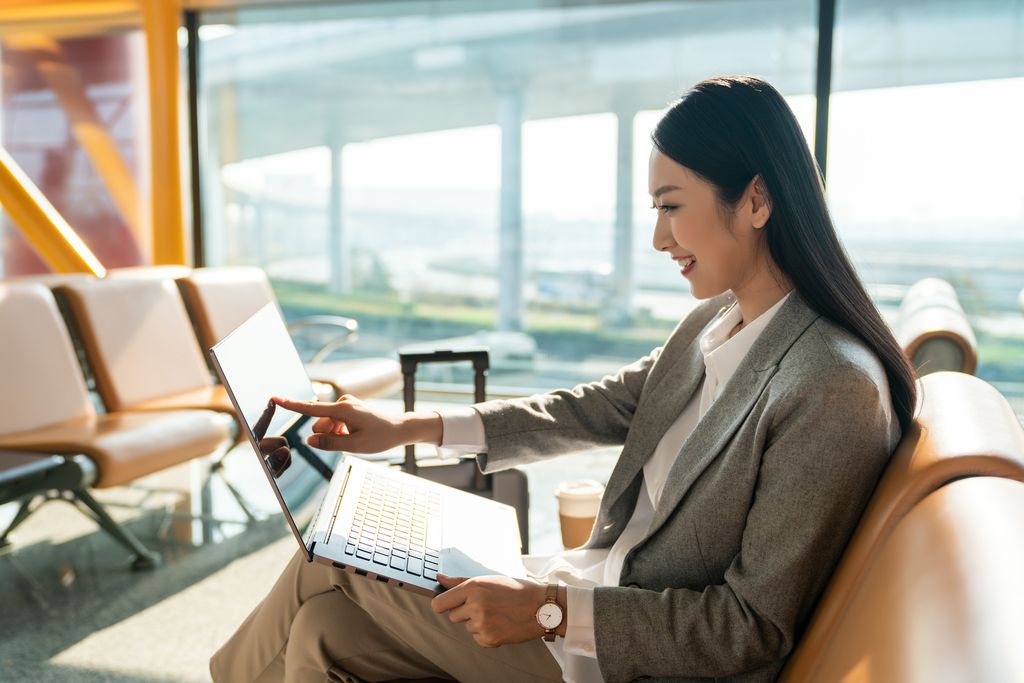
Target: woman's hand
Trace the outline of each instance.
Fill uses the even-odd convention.
[[[451,621],[455,623],[463,623],[476,642],[483,647],[498,647],[502,645],[519,643],[541,638],[545,632],[536,619],[536,611],[545,599],[545,587],[534,582],[502,576],[489,576],[469,578],[450,577],[439,573],[436,580],[448,590],[432,599],[432,608],[439,614],[447,612]],[[555,632],[565,635],[565,620]],[[560,600],[564,613],[565,606],[563,593]]]
[[[291,411],[317,418],[312,427],[314,434],[306,439],[309,446],[326,450],[365,454],[382,452],[411,443],[426,443],[440,445],[443,428],[440,416],[436,413],[414,413],[394,414],[374,408],[352,396],[346,395],[334,403],[295,401],[277,397],[272,398],[274,404]]]

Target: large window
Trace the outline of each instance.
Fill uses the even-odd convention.
[[[364,336],[347,354],[381,354],[409,342],[474,335],[492,348],[492,385],[545,388],[598,377],[658,346],[694,302],[678,272],[649,245],[654,218],[645,186],[650,131],[658,110],[696,81],[715,74],[756,73],[769,79],[791,100],[809,134],[813,125],[817,3],[812,0],[741,0],[720,2],[536,3],[401,2],[202,13],[200,75],[205,131],[204,226],[207,264],[257,264],[269,272],[287,314],[328,309],[359,318]]]
[[[979,376],[994,383],[1011,397],[1024,395],[1024,321],[1016,300],[1024,284],[1024,129],[1019,125],[1024,105],[1024,3],[1017,0],[956,2],[929,0],[840,0],[837,15],[835,62],[829,131],[828,196],[838,227],[863,277],[870,283],[877,302],[893,314],[908,286],[923,277],[940,277],[953,284],[979,339]],[[1018,412],[1024,414],[1024,401],[1018,400]]]
[[[87,36],[51,36],[35,31],[21,33],[8,29],[0,42],[2,65],[2,93],[0,97],[0,142],[107,269],[149,263],[151,245],[148,194],[148,109],[146,105],[145,38],[140,30],[126,30]],[[0,277],[48,272],[49,269],[5,212],[0,219]]]

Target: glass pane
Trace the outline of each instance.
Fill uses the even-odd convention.
[[[1024,382],[1024,322],[1016,300],[1024,285],[1024,172],[1018,160],[1024,155],[1024,132],[1019,123],[1024,104],[1024,33],[1016,29],[1024,22],[1024,3],[1017,0],[969,2],[842,0],[837,17],[836,60],[830,108],[828,194],[836,222],[862,275],[899,330],[898,306],[909,286],[924,277],[939,277],[952,284],[979,340],[979,376],[992,382]],[[999,385],[1008,395],[1024,397],[1023,385]]]
[[[654,220],[646,180],[649,134],[659,111],[690,85],[715,74],[758,73],[789,97],[808,131],[813,120],[816,3],[809,0],[745,0],[725,2],[569,3],[402,2],[210,12],[203,14],[200,72],[207,140],[204,215],[207,264],[256,264],[268,271],[288,316],[329,310],[358,318],[364,335],[339,354],[379,356],[409,342],[466,338],[492,347],[491,386],[544,388],[593,379],[651,351],[694,304],[684,280],[650,245]],[[437,380],[468,380],[468,371],[429,367]]]
[[[0,49],[3,74],[0,117],[0,142],[106,268],[146,264],[150,250],[148,201],[138,188],[146,186],[142,172],[148,155],[145,43],[141,31],[59,39],[36,33],[5,33]],[[5,212],[0,223],[1,276],[48,272],[47,268]]]

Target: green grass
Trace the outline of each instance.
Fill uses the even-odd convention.
[[[333,314],[356,318],[363,329],[384,328],[400,320],[411,329],[426,327],[445,336],[457,336],[477,331],[494,329],[497,321],[494,302],[476,299],[470,296],[432,296],[413,301],[403,301],[393,292],[355,292],[343,295],[328,292],[321,288],[289,283],[275,282],[275,290],[282,307],[291,315]],[[664,341],[674,326],[675,322],[655,320],[647,316],[638,316],[634,324],[627,326],[607,325],[596,308],[573,306],[560,307],[547,304],[530,308],[526,313],[526,331],[537,338],[542,347],[563,348],[569,344],[581,352],[633,356],[639,348],[645,353]]]
[[[410,337],[439,338],[467,335],[479,330],[493,330],[497,321],[494,302],[467,296],[426,296],[414,301],[401,301],[395,292],[363,291],[342,295],[330,293],[319,287],[277,282],[274,287],[283,308],[291,315],[333,314],[357,318],[363,330],[394,329],[396,322]],[[674,327],[675,322],[652,319],[649,315],[640,315],[628,326],[606,325],[597,309],[546,304],[529,308],[526,317],[526,331],[536,339],[540,349],[546,353],[583,358],[594,356],[633,358],[643,355],[662,343]],[[1024,340],[997,338],[982,334],[978,336],[979,348],[978,376],[989,381],[1024,381]]]

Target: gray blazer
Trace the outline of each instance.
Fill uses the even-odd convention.
[[[884,370],[878,359],[855,337],[814,312],[795,291],[754,343],[727,386],[684,443],[668,475],[660,504],[644,537],[626,556],[617,587],[597,587],[594,598],[595,635],[599,665],[606,683],[648,678],[667,681],[722,680],[733,682],[773,682],[785,663],[900,437]],[[696,389],[705,367],[698,339],[733,298],[730,292],[703,303],[678,325],[664,346],[602,381],[529,398],[480,404],[489,450],[478,459],[486,472],[595,447],[624,445],[610,478],[588,548],[611,547],[630,519],[642,487],[642,466]]]

